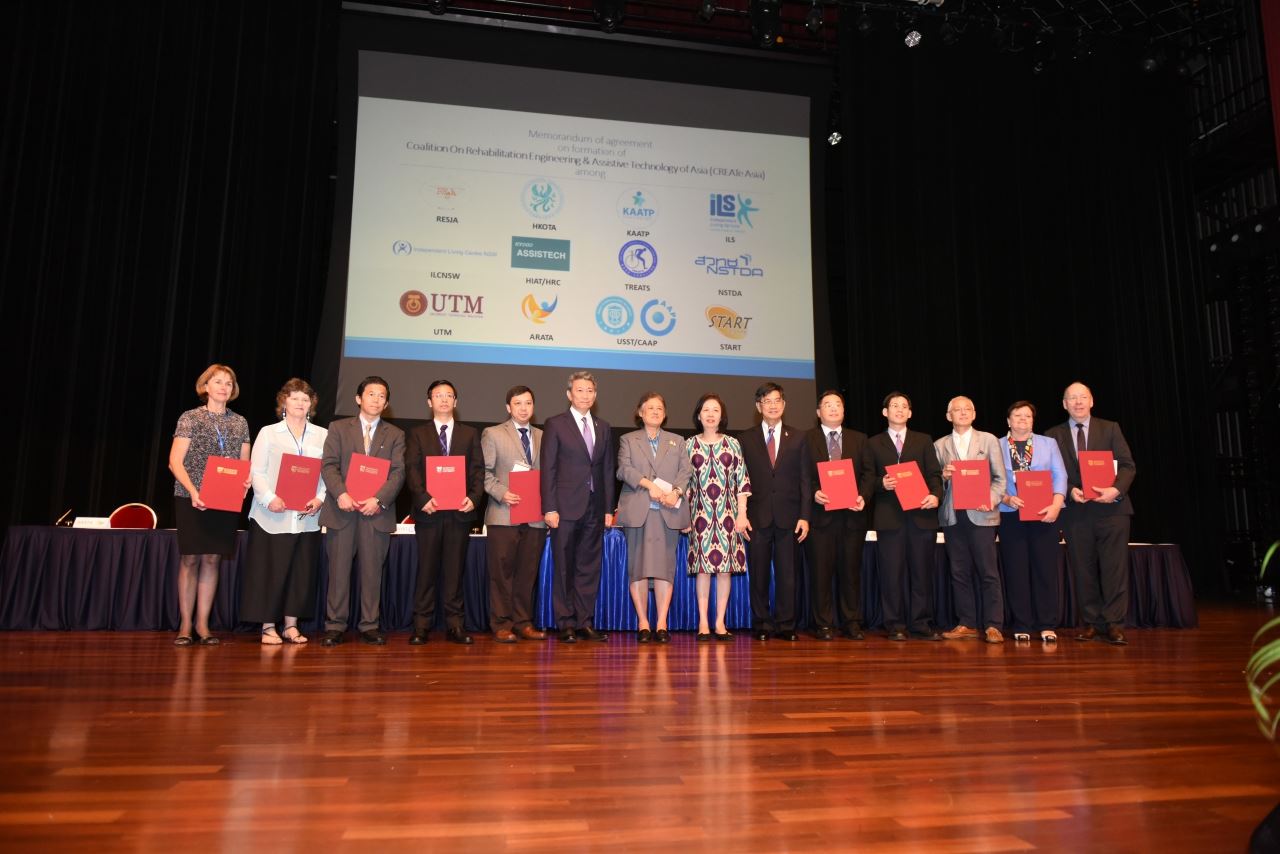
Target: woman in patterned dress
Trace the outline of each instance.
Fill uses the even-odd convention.
[[[234,371],[226,365],[214,364],[207,368],[196,381],[195,388],[204,405],[183,413],[178,421],[169,457],[169,467],[175,478],[175,511],[180,559],[177,588],[181,618],[175,646],[216,645],[219,639],[210,633],[208,620],[217,586],[220,557],[234,554],[239,513],[208,509],[199,494],[207,461],[212,455],[248,460],[250,456],[250,435],[246,419],[228,409],[227,403],[239,396],[239,390]]]
[[[687,440],[686,449],[694,469],[688,492],[692,522],[688,543],[687,564],[688,574],[695,575],[699,614],[698,641],[707,641],[713,638],[708,618],[709,595],[712,575],[716,575],[717,607],[714,635],[715,640],[728,641],[734,636],[725,627],[725,616],[731,589],[731,575],[747,572],[744,544],[747,528],[746,505],[751,489],[739,441],[723,433],[728,427],[724,403],[717,394],[705,394],[699,399],[693,414],[694,426],[701,432]]]

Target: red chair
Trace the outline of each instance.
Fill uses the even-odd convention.
[[[109,521],[111,528],[130,529],[155,529],[157,525],[157,517],[153,509],[143,503],[127,503],[117,508],[110,514]]]

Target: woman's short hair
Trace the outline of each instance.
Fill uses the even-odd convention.
[[[1019,400],[1010,405],[1007,411],[1007,417],[1011,417],[1012,413],[1019,408],[1029,408],[1034,419],[1036,415],[1036,407],[1030,401],[1024,400]]]
[[[281,387],[276,396],[276,411],[277,417],[284,417],[285,402],[290,395],[296,392],[302,392],[310,398],[310,406],[307,416],[315,416],[318,400],[318,395],[312,386],[305,380],[298,378],[291,378]]]
[[[662,402],[664,410],[664,417],[663,422],[665,425],[666,419],[665,410],[666,408],[665,399],[662,394],[655,391],[648,391],[643,393],[635,407],[635,412],[634,421],[637,427],[644,426],[644,422],[640,415],[640,409],[650,400],[656,398]]]
[[[206,386],[216,373],[222,372],[227,374],[232,380],[233,388],[229,400],[234,400],[238,398],[240,391],[235,372],[231,367],[223,364],[215,363],[206,368],[199,376],[195,384],[195,389],[200,400],[207,401],[208,397]]]

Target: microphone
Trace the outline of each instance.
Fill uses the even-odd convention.
[[[71,527],[71,521],[67,519],[72,513],[74,509],[73,507],[69,508],[53,523],[55,527]]]

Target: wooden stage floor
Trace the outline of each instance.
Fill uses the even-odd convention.
[[[1127,851],[1240,851],[1255,824],[1280,800],[1280,759],[1257,731],[1242,676],[1252,633],[1268,614],[1252,607],[1201,607],[1201,629],[1134,631],[1126,649],[1062,639],[1057,648],[956,642],[755,642],[741,635],[733,644],[699,644],[682,633],[666,649],[617,634],[608,644],[498,646],[483,636],[470,649],[433,641],[413,649],[400,634],[386,647],[261,647],[253,636],[235,636],[217,648],[173,648],[169,636],[149,633],[7,633],[0,637],[0,849],[29,851],[588,850]]]

